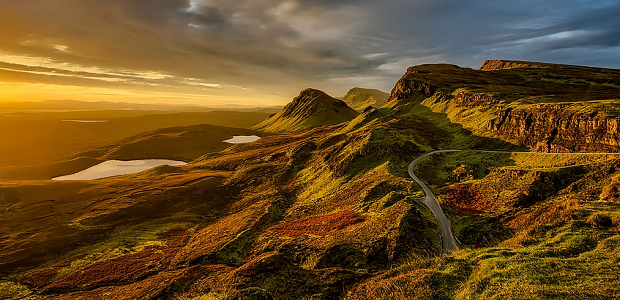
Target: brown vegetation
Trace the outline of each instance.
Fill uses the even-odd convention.
[[[543,83],[559,79],[540,72],[561,72],[556,68],[536,69],[531,74],[521,69],[479,71],[441,65],[413,67],[394,91],[393,108],[369,109],[349,124],[326,126],[294,134],[278,135],[206,155],[184,167],[156,169],[134,175],[85,182],[3,181],[0,187],[0,271],[3,275],[0,295],[46,297],[53,299],[203,299],[257,295],[279,299],[424,299],[505,299],[550,298],[609,298],[618,292],[618,212],[616,178],[620,161],[580,159],[558,161],[553,157],[535,156],[524,165],[513,156],[485,153],[438,157],[424,170],[435,177],[429,184],[440,192],[456,235],[463,243],[462,249],[446,256],[437,257],[440,233],[431,213],[417,200],[423,193],[406,174],[407,164],[419,154],[438,148],[514,147],[496,139],[474,135],[466,128],[481,125],[495,116],[494,105],[527,105],[519,97],[560,92],[565,78],[545,92]],[[568,82],[565,96],[576,96],[581,83]],[[608,84],[594,83],[593,96],[605,94]],[[534,84],[514,87],[515,81],[530,78]],[[158,132],[163,135],[185,134],[175,130]],[[449,122],[448,117],[463,121],[463,126]]]
[[[620,202],[620,175],[616,175],[611,178],[610,183],[605,186],[602,191],[599,198],[601,201]]]
[[[53,278],[58,275],[58,271],[52,267],[47,269],[39,270],[28,273],[24,275],[19,279],[25,283],[31,285],[36,288],[42,288],[46,286],[51,283]]]
[[[164,271],[140,281],[126,285],[118,286],[101,287],[90,291],[78,292],[69,293],[51,298],[57,300],[87,300],[98,299],[121,300],[144,299],[155,299],[168,289],[176,284],[182,285],[185,282],[193,280],[209,270],[200,266],[194,266],[172,271]]]
[[[476,188],[470,184],[455,184],[448,187],[443,191],[442,200],[442,204],[444,204],[448,207],[458,209],[464,214],[477,213],[493,210],[494,206],[491,202],[484,198]]]
[[[341,211],[326,215],[306,218],[280,223],[269,228],[270,231],[276,234],[286,236],[298,236],[306,234],[319,235],[326,235],[333,234],[362,222],[366,219],[357,213],[357,212],[347,209]]]
[[[108,260],[97,262],[58,281],[46,287],[43,293],[57,293],[80,288],[81,289],[99,285],[126,283],[133,282],[157,271],[168,269],[172,260],[179,250],[186,242],[188,237],[186,232],[182,230],[171,230],[160,235],[165,239],[165,246],[154,245],[148,246],[138,252],[124,255]]]

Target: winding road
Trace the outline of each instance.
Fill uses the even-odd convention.
[[[451,223],[447,218],[436,197],[429,188],[413,171],[416,164],[423,159],[436,154],[445,153],[469,151],[475,152],[496,153],[532,153],[530,152],[509,151],[493,150],[439,150],[430,152],[416,158],[408,167],[408,173],[413,180],[420,185],[426,195],[422,201],[433,213],[440,225],[442,234],[441,240],[443,253],[449,253],[458,249],[460,244],[454,236],[451,227]]]
[[[441,243],[442,241],[442,249],[443,253],[449,253],[458,249],[460,244],[454,236],[451,227],[451,223],[447,218],[436,197],[429,188],[413,171],[416,164],[423,159],[436,154],[445,153],[469,151],[475,152],[496,153],[532,153],[530,152],[509,151],[493,150],[437,150],[418,157],[408,166],[408,173],[413,180],[420,185],[426,195],[422,201],[433,213],[440,225],[442,234]]]
[[[561,154],[572,155],[594,155],[617,154],[617,153],[592,152],[588,153],[546,153],[538,152],[516,151],[488,150],[481,150],[467,149],[465,150],[439,150],[427,153],[417,158],[409,165],[408,170],[409,175],[415,182],[419,184],[425,193],[425,197],[422,201],[432,212],[441,226],[442,236],[442,247],[443,253],[449,253],[458,249],[460,244],[454,236],[451,227],[451,223],[447,218],[436,197],[429,188],[413,171],[416,164],[423,159],[430,156],[441,153],[462,152],[469,151],[473,152],[494,153],[531,153],[555,155]]]
[[[409,165],[408,170],[409,175],[415,182],[419,184],[425,193],[425,197],[422,201],[432,212],[441,226],[442,236],[442,248],[444,253],[448,253],[458,249],[459,247],[457,242],[452,232],[450,222],[447,218],[436,197],[429,188],[413,171],[416,164],[423,159],[432,155],[442,153],[459,152],[464,150],[438,150],[423,155],[417,158]]]

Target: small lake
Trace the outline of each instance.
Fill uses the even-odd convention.
[[[69,180],[90,180],[122,175],[137,173],[154,167],[165,165],[174,166],[184,165],[187,163],[180,161],[167,160],[159,159],[150,159],[146,160],[133,160],[129,161],[109,160],[74,174],[53,178],[52,180],[64,181]]]
[[[262,138],[254,135],[251,136],[233,136],[233,138],[228,140],[225,140],[222,142],[234,144],[239,144],[250,143],[258,140]]]

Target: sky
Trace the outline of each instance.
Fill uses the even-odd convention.
[[[87,101],[119,101],[149,103],[193,104],[211,106],[231,104],[252,106],[283,105],[305,88],[311,87],[321,89],[334,96],[341,96],[351,87],[377,88],[388,92],[409,66],[428,63],[449,63],[477,69],[486,59],[510,59],[620,68],[620,0],[431,0],[283,0],[0,0],[0,101],[80,100]]]

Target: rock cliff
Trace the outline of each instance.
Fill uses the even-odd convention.
[[[530,68],[528,69],[537,68],[551,68],[552,64],[532,62],[522,61],[500,60],[486,60],[480,69],[484,71],[497,70],[509,69],[518,68]]]
[[[555,104],[557,105],[541,105],[524,109],[517,109],[505,108],[498,113],[498,117],[489,121],[487,130],[517,143],[530,146],[536,151],[547,152],[620,152],[619,118],[593,112],[595,113],[581,113],[573,109],[568,105]]]
[[[503,70],[494,72],[481,71],[446,65],[423,65],[410,68],[393,89],[389,100],[393,107],[418,100],[435,112],[446,113],[450,120],[479,135],[497,138],[517,144],[532,147],[535,151],[552,152],[586,152],[593,151],[620,152],[620,134],[618,130],[620,111],[620,86],[613,84],[620,79],[620,71],[594,68],[511,61],[493,61],[485,61],[481,70]]]

